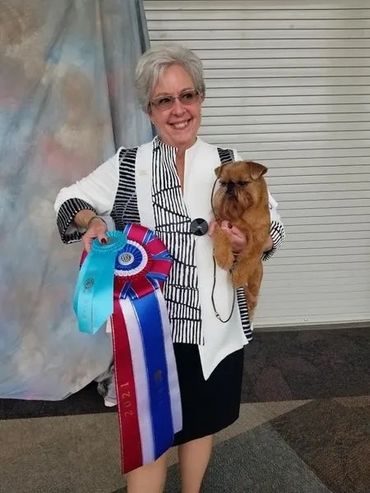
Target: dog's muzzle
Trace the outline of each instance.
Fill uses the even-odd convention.
[[[226,195],[231,198],[235,198],[236,196],[236,186],[235,184],[231,182],[232,183],[228,183],[226,189]]]
[[[226,193],[229,195],[234,195],[235,189],[235,185],[236,187],[235,183],[231,182],[228,182],[226,186]]]

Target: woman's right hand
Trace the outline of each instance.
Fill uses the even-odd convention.
[[[83,245],[85,250],[89,253],[91,248],[92,241],[96,238],[102,243],[107,243],[108,240],[106,235],[107,229],[107,225],[103,219],[97,216],[96,216],[89,220],[89,226],[82,238]]]

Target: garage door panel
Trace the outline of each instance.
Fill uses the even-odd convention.
[[[334,114],[346,112],[352,115],[355,113],[363,113],[368,115],[370,110],[370,103],[353,104],[345,101],[332,103],[333,104],[323,103],[307,105],[301,102],[292,106],[287,106],[280,104],[275,105],[267,104],[267,102],[260,101],[260,106],[233,106],[220,108],[216,106],[204,106],[203,111],[203,116],[215,116],[219,117],[232,116],[253,117],[259,115],[290,115],[304,115],[309,114],[317,116],[321,114],[323,118],[328,114]]]
[[[334,15],[336,19],[341,20],[368,18],[368,9],[344,9],[336,8],[334,14],[332,10],[316,9],[291,10],[288,8],[280,11],[276,10],[272,14],[270,9],[249,9],[246,3],[240,4],[239,8],[235,8],[235,2],[232,2],[232,6],[228,9],[225,2],[212,10],[212,20],[223,20],[227,19],[238,20],[279,20],[298,19],[309,20],[318,19],[318,20],[327,19],[332,20]],[[208,9],[203,9],[200,1],[197,8],[192,8],[188,3],[181,6],[183,13],[182,19],[191,20],[204,20],[209,21],[210,14]],[[162,10],[155,10],[152,6],[152,9],[147,10],[147,19],[151,21],[164,19]],[[166,20],[178,20],[179,16],[178,11],[167,9],[166,16]],[[314,34],[318,30],[312,30]],[[358,33],[357,29],[353,32]],[[152,2],[146,2],[147,5]],[[286,33],[286,29],[282,32]]]

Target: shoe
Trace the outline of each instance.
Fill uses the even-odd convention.
[[[104,403],[106,407],[113,407],[117,405],[117,402],[115,384],[114,379],[111,379],[108,384],[106,388],[106,392],[104,396]]]
[[[112,400],[111,400],[106,397],[104,399],[104,405],[107,407],[113,407],[117,405],[117,403],[116,399]]]

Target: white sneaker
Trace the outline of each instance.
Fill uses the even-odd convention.
[[[104,403],[106,407],[113,407],[117,405],[117,402],[115,384],[114,379],[112,379],[107,387],[107,392],[105,396],[104,397]]]
[[[116,400],[111,400],[106,397],[104,399],[104,405],[107,407],[113,407],[117,405],[117,400],[115,399]]]

